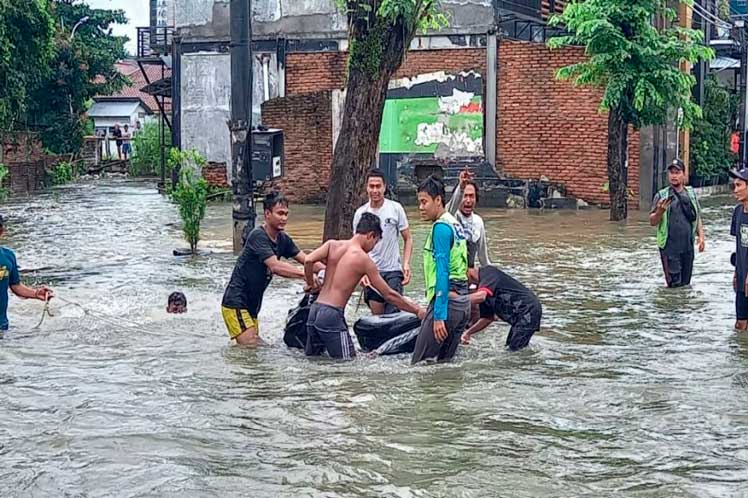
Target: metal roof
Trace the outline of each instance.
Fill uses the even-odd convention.
[[[88,112],[88,116],[93,118],[98,117],[102,118],[109,117],[128,117],[132,115],[141,104],[139,100],[137,101],[111,102],[112,101],[102,102],[95,102]]]

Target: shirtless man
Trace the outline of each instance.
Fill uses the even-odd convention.
[[[313,291],[318,290],[318,285],[314,278],[314,264],[323,261],[326,265],[326,275],[319,296],[310,309],[307,325],[307,341],[305,351],[306,356],[319,356],[326,350],[331,358],[350,359],[355,356],[355,349],[345,321],[344,310],[347,302],[356,286],[364,276],[368,277],[371,286],[389,303],[401,310],[411,312],[423,319],[425,312],[423,308],[393,290],[381,276],[375,264],[368,254],[381,239],[382,231],[379,217],[371,213],[363,213],[352,238],[346,241],[330,240],[306,257],[304,264],[305,276],[308,288]]]

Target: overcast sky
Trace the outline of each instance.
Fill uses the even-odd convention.
[[[150,0],[86,0],[89,5],[95,8],[118,9],[124,10],[129,21],[127,25],[114,25],[114,33],[117,35],[127,35],[130,39],[127,45],[127,49],[131,54],[135,54],[137,40],[136,27],[147,27],[150,21],[149,10]]]

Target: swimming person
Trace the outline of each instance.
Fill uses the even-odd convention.
[[[417,304],[401,295],[390,287],[380,274],[369,254],[381,239],[382,229],[379,217],[371,213],[362,213],[353,237],[347,241],[330,240],[308,255],[304,264],[305,276],[308,288],[312,291],[319,290],[319,285],[314,276],[314,264],[326,263],[325,278],[318,297],[310,309],[307,324],[307,341],[305,351],[306,356],[320,356],[326,351],[331,358],[350,359],[355,356],[355,349],[345,320],[344,309],[353,291],[364,276],[368,277],[370,284],[387,302],[391,303],[399,309],[413,313],[423,318],[425,310]]]
[[[177,291],[171,293],[168,298],[167,307],[167,313],[172,314],[181,314],[187,312],[187,301],[186,296],[181,292]]]

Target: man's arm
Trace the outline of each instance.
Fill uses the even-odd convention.
[[[369,278],[370,284],[380,295],[386,301],[399,309],[415,314],[422,319],[425,314],[425,310],[413,301],[402,296],[391,288],[384,280],[372,260],[367,256],[364,262],[367,276]]]
[[[32,288],[20,283],[9,286],[11,290],[16,296],[25,299],[36,299],[45,301],[50,299],[55,296],[50,289],[44,286],[37,288]]]
[[[659,194],[657,194],[654,201],[654,205],[649,217],[650,225],[655,226],[660,223],[665,212],[671,204],[671,200],[669,198],[665,199],[660,199]]]
[[[305,256],[304,267],[304,278],[308,286],[312,289],[318,288],[317,282],[316,282],[314,277],[315,267],[316,264],[326,261],[329,255],[329,251],[332,241],[328,241],[308,255]]]
[[[702,217],[701,212],[701,207],[698,198],[694,197],[696,206],[697,224],[697,243],[699,252],[703,252],[705,249],[705,236]]]
[[[464,344],[469,344],[472,336],[486,329],[494,320],[487,318],[480,318],[477,322],[470,327],[462,336],[461,341]]]
[[[300,251],[293,259],[304,266],[307,256],[304,251]],[[314,272],[317,273],[325,269],[325,265],[321,262],[317,262],[314,266]]]
[[[485,230],[485,227],[484,227],[478,243],[479,245],[478,256],[481,266],[490,266],[491,264],[488,253],[487,244],[487,238]]]
[[[286,278],[304,279],[304,271],[300,268],[287,262],[279,260],[277,256],[274,255],[264,260],[263,262],[273,274]]]
[[[409,228],[406,228],[400,232],[404,240],[403,259],[403,263],[402,267],[404,276],[403,285],[408,285],[411,279],[410,261],[412,257],[413,247],[413,240],[412,235]]]
[[[446,206],[447,211],[454,215],[458,210],[463,198],[463,190],[461,185],[462,181],[462,177],[461,180],[455,187],[450,200]]]

